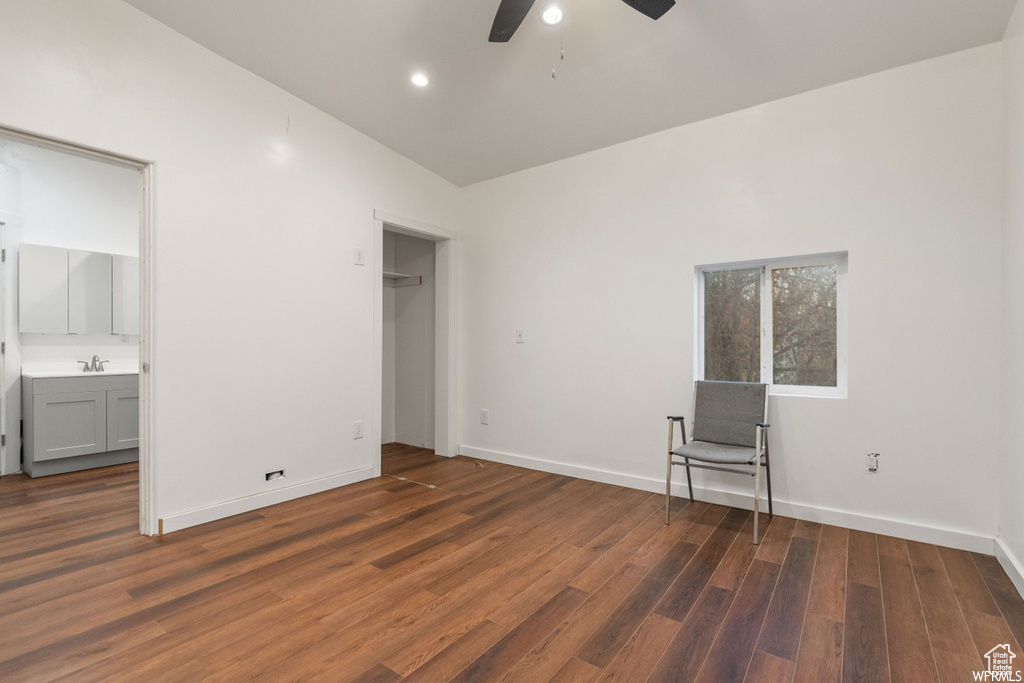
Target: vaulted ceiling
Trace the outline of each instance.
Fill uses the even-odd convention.
[[[682,0],[655,22],[618,0],[560,0],[566,16],[560,28],[548,28],[538,20],[547,1],[539,0],[509,43],[488,43],[488,35],[499,0],[125,0],[137,8],[212,51],[271,82],[454,183],[462,186],[678,126],[872,73],[1000,40],[1017,0]],[[428,74],[430,85],[417,88],[409,79],[416,70]]]

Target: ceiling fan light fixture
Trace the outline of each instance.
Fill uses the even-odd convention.
[[[429,84],[429,79],[424,73],[420,72],[415,72],[411,78],[411,82],[415,85],[419,87],[424,87]]]
[[[551,4],[544,8],[541,14],[541,22],[548,26],[557,26],[562,22],[563,16],[563,11],[559,5],[555,4]]]

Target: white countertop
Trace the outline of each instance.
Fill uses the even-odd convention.
[[[38,364],[23,365],[21,374],[25,377],[36,378],[77,377],[84,377],[119,375],[129,375],[138,374],[138,366],[134,364],[122,363],[107,363],[103,372],[84,372],[79,364],[77,368],[64,364]]]

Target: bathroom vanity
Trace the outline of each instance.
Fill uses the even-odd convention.
[[[36,477],[129,462],[138,461],[139,433],[139,388],[138,372],[107,372],[49,373],[26,373],[22,375],[23,439],[23,469],[29,476]]]

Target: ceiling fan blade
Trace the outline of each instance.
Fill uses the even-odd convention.
[[[492,27],[489,38],[489,42],[507,42],[518,28],[532,7],[535,0],[501,0]]]
[[[658,19],[670,9],[675,4],[675,0],[623,0],[626,4],[654,20]]]

